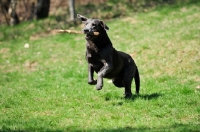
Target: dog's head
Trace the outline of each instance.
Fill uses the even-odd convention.
[[[81,15],[77,14],[77,17],[81,19],[82,23],[85,24],[84,29],[83,27],[83,32],[86,36],[86,39],[89,40],[93,40],[97,38],[102,34],[106,32],[106,30],[110,30],[109,29],[106,24],[102,21],[97,19],[89,19]],[[94,32],[98,32],[100,34],[96,35],[94,34]]]

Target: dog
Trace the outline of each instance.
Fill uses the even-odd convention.
[[[96,85],[96,90],[101,90],[103,86],[103,78],[113,79],[112,80],[112,82],[115,86],[120,88],[123,87],[125,88],[125,98],[130,98],[132,95],[131,86],[133,78],[134,78],[136,87],[136,94],[139,94],[140,86],[140,78],[138,69],[134,61],[131,56],[123,52],[119,51],[116,50],[113,46],[107,34],[106,30],[109,30],[108,26],[101,20],[97,19],[90,19],[77,13],[77,17],[81,20],[84,25],[84,27],[82,31],[85,35],[85,38],[87,42],[86,45],[86,54],[85,56],[88,63],[88,84],[92,85]],[[95,71],[97,74],[97,80],[94,80],[93,76]],[[94,32],[98,32],[98,35],[95,35]]]

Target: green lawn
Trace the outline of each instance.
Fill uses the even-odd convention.
[[[96,91],[95,86],[91,86],[87,84],[87,64],[85,60],[85,43],[84,36],[80,35],[64,34],[50,35],[42,34],[38,35],[32,35],[42,31],[43,25],[43,21],[22,24],[16,27],[0,27],[1,32],[0,35],[0,131],[116,131],[200,131],[200,12],[200,3],[181,6],[171,6],[161,7],[149,12],[133,14],[122,18],[117,18],[105,22],[110,29],[108,33],[113,44],[116,49],[127,52],[132,55],[139,69],[141,80],[141,89],[139,97],[134,95],[131,99],[127,100],[123,98],[123,93],[124,89],[118,89],[108,80],[104,80],[105,84],[101,91]],[[135,91],[134,82],[131,89]],[[76,29],[81,30],[81,26],[76,27]]]

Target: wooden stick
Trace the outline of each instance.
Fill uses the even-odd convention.
[[[69,33],[72,34],[70,33],[77,34],[84,34],[80,31],[72,30],[55,30],[59,33]]]
[[[93,31],[94,35],[99,35],[99,32],[94,32]]]
[[[64,33],[77,34],[85,34],[81,32],[82,31],[70,30],[54,30],[59,33]],[[99,35],[99,32],[94,32],[93,31],[94,35]]]

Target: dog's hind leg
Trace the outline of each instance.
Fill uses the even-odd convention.
[[[125,88],[125,98],[130,98],[132,95],[131,86],[134,75],[134,67],[131,65],[127,67],[124,73],[123,79],[123,83]]]
[[[127,78],[124,80],[123,81],[125,89],[125,98],[130,98],[132,96],[131,87],[132,79],[127,79]]]

